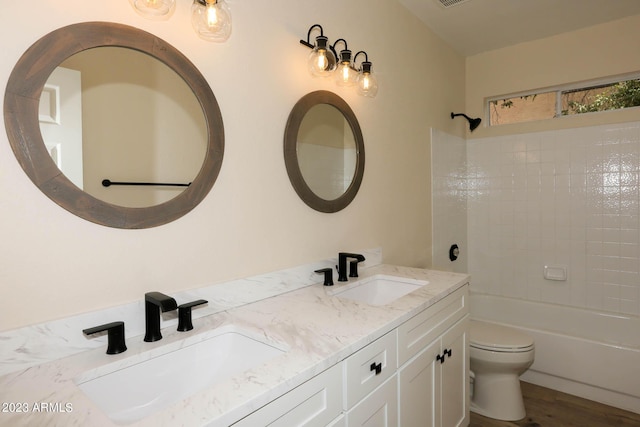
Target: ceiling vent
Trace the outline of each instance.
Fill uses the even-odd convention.
[[[441,5],[446,8],[452,7],[466,2],[470,0],[437,0],[437,2]]]

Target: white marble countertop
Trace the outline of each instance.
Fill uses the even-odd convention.
[[[144,343],[141,336],[127,337],[128,351],[117,355],[107,355],[102,347],[0,376],[0,426],[106,426],[119,425],[110,420],[76,385],[77,378],[107,365],[124,364],[143,353],[152,355],[164,346],[180,346],[184,340],[197,340],[207,332],[226,325],[233,325],[289,350],[258,367],[219,383],[130,425],[135,426],[193,426],[202,425],[227,426],[339,362],[356,351],[395,328],[416,314],[450,294],[468,282],[469,277],[463,274],[385,265],[379,265],[361,270],[360,278],[380,274],[430,281],[427,285],[385,306],[372,306],[331,296],[339,287],[349,285],[338,282],[331,289],[319,283],[194,320],[195,330],[183,333],[163,328],[163,340],[153,343]]]

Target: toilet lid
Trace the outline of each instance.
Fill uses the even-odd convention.
[[[533,339],[529,336],[512,328],[490,323],[472,320],[470,323],[470,345],[473,347],[499,351],[522,351],[533,347],[534,343]]]

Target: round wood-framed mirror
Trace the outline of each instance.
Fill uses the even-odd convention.
[[[16,158],[27,175],[42,192],[66,210],[86,220],[109,227],[128,229],[137,229],[155,227],[178,219],[196,207],[210,191],[221,169],[224,151],[224,131],[221,113],[215,97],[207,81],[194,65],[179,51],[161,39],[147,32],[121,24],[102,22],[89,22],[72,25],[58,29],[46,35],[32,45],[20,58],[9,77],[4,100],[4,115],[8,138]],[[80,189],[67,178],[54,162],[43,140],[39,122],[40,97],[48,78],[61,63],[76,53],[104,46],[127,48],[144,53],[163,63],[181,77],[194,94],[202,110],[206,127],[206,148],[201,168],[189,186],[182,192],[170,200],[156,205],[143,207],[127,207],[105,202]]]
[[[364,175],[365,153],[362,132],[354,112],[342,98],[331,92],[322,90],[309,93],[301,98],[292,109],[286,125],[284,139],[284,155],[287,172],[292,185],[299,196],[308,206],[320,212],[331,213],[342,210],[352,202],[360,187]]]

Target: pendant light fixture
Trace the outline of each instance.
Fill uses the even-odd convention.
[[[357,72],[354,68],[351,60],[352,52],[347,47],[347,42],[343,39],[338,39],[333,46],[334,51],[338,42],[342,41],[344,44],[344,49],[340,51],[337,66],[334,75],[335,81],[338,86],[352,86],[356,84]]]
[[[355,86],[355,88],[360,95],[373,98],[378,93],[378,83],[376,78],[371,72],[372,64],[368,59],[367,53],[363,51],[359,51],[352,59],[352,51],[348,49],[347,40],[340,38],[333,45],[329,45],[328,38],[324,36],[322,26],[315,24],[308,29],[307,40],[300,40],[300,43],[306,46],[312,50],[308,58],[308,68],[312,75],[316,76],[327,77],[331,76],[337,85],[343,87]],[[316,37],[315,44],[310,43],[311,33],[315,28],[319,29],[320,35]],[[355,67],[357,58],[360,54],[364,54],[365,59],[362,63],[360,68]],[[344,43],[344,48],[336,55],[336,45],[340,42]]]
[[[231,13],[228,6],[224,0],[194,0],[191,7],[192,17],[192,25],[195,32],[204,40],[216,42],[224,42],[230,37],[232,29]],[[168,19],[175,9],[175,0],[129,0],[136,11],[145,18],[155,20]]]
[[[309,29],[306,42],[300,39],[300,43],[312,49],[312,50],[307,59],[308,68],[312,75],[320,77],[329,77],[336,68],[336,57],[334,53],[328,45],[328,38],[324,36],[322,27],[316,23]],[[320,32],[320,35],[316,37],[315,45],[310,43],[310,37],[311,33],[314,28],[319,28]]]
[[[354,63],[360,53],[365,55],[365,61],[363,61],[356,80],[357,88],[358,93],[364,96],[373,98],[377,95],[378,89],[378,85],[376,77],[373,75],[371,70],[372,64],[368,59],[367,53],[363,51],[359,51],[354,58]]]
[[[229,8],[224,0],[194,0],[192,6],[192,24],[195,31],[202,39],[215,42],[223,42],[227,40],[231,33],[231,14]]]

